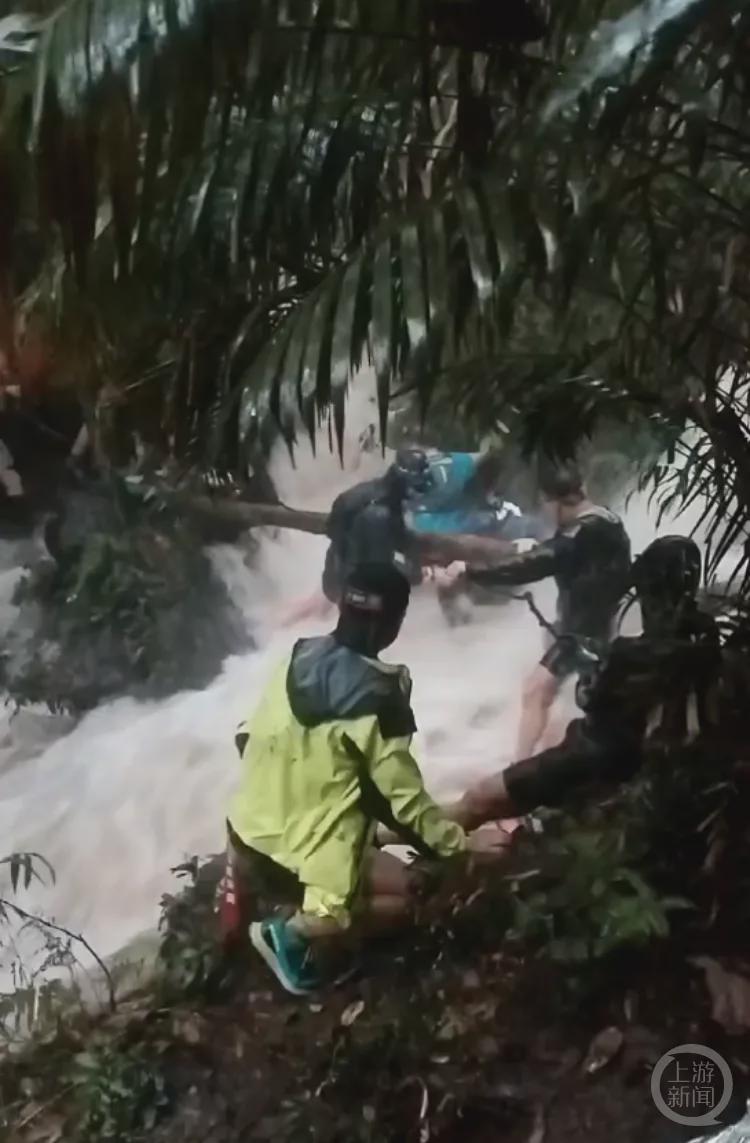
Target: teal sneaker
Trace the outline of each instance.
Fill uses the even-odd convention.
[[[294,995],[305,996],[315,991],[327,983],[319,975],[314,965],[309,942],[291,928],[285,920],[277,918],[252,923],[249,932],[252,944],[285,989]]]

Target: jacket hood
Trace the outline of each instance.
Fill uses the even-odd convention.
[[[409,711],[410,718],[406,721],[414,724],[409,703],[411,681],[406,668],[389,666],[367,658],[338,643],[334,636],[298,640],[293,650],[287,674],[287,693],[292,713],[303,726],[312,727],[325,722],[360,718],[367,715],[377,715],[382,722],[386,711],[386,727],[389,722],[388,713]],[[399,726],[406,724],[401,716],[396,720]],[[413,727],[409,730],[400,729],[398,733],[413,733]]]

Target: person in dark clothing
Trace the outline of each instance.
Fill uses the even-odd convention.
[[[640,769],[646,744],[686,742],[713,724],[712,691],[720,675],[722,659],[718,629],[714,619],[699,610],[696,601],[701,572],[700,553],[693,541],[677,535],[657,539],[638,557],[633,568],[633,584],[640,604],[644,630],[642,636],[616,638],[597,668],[580,680],[576,696],[584,716],[571,722],[561,744],[520,761],[469,789],[451,816],[469,830],[487,821],[525,814],[541,806],[557,807],[576,791],[588,785],[626,781]]]
[[[325,596],[332,603],[338,603],[342,585],[349,571],[357,565],[376,563],[397,563],[413,585],[421,581],[420,561],[404,519],[404,503],[409,496],[427,487],[429,480],[429,464],[425,453],[419,449],[403,449],[398,452],[395,461],[382,477],[357,484],[341,493],[334,500],[328,520],[327,533],[330,540],[324,567],[322,585]]]
[[[531,755],[546,729],[550,709],[564,680],[577,671],[576,640],[583,638],[598,646],[605,646],[611,638],[618,605],[628,585],[630,568],[630,542],[621,520],[613,512],[589,502],[579,473],[571,468],[548,474],[542,483],[542,497],[556,524],[554,536],[525,552],[505,559],[494,567],[466,569],[461,573],[469,582],[489,586],[524,585],[553,576],[559,589],[555,629],[558,639],[551,642],[524,688],[521,724],[518,739],[517,758]]]

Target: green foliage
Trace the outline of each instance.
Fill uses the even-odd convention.
[[[0,992],[0,1041],[11,1043],[22,1041],[31,1033],[48,1033],[55,1028],[62,1013],[80,1004],[80,991],[71,973],[78,962],[76,953],[85,942],[77,935],[21,907],[17,900],[18,889],[28,889],[34,880],[55,882],[54,870],[42,856],[36,853],[13,853],[0,860],[0,869],[7,867],[10,881],[9,892],[0,888],[0,970],[8,977],[11,987]],[[49,972],[59,973],[62,968],[68,979],[49,978]]]
[[[699,0],[678,4],[585,0],[545,6],[544,28],[527,5],[503,6],[464,0],[461,21],[446,19],[444,5],[357,0],[246,4],[238,0],[144,7],[129,0],[68,0],[39,36],[36,53],[17,53],[4,90],[5,241],[11,266],[22,265],[21,237],[30,228],[43,234],[44,265],[25,302],[56,315],[65,343],[58,366],[101,412],[116,405],[160,453],[231,468],[274,420],[290,440],[328,414],[340,440],[347,386],[364,360],[376,370],[382,431],[395,393],[412,392],[420,410],[459,409],[462,421],[486,428],[515,417],[523,445],[572,452],[605,417],[636,433],[648,426],[677,464],[650,468],[665,495],[682,504],[704,494],[713,560],[746,533],[750,500],[750,462],[744,424],[748,292],[744,281],[748,87],[743,52],[750,16],[744,0]],[[94,397],[104,377],[115,396],[97,404]],[[697,435],[679,443],[686,425]]]
[[[700,908],[703,924],[721,931],[742,932],[750,920],[750,837],[743,808],[750,791],[750,781],[743,759],[743,747],[703,741],[665,757],[663,749],[650,759],[640,780],[627,792],[628,812],[649,844],[649,868],[651,877],[667,892],[679,892],[689,883],[691,895]]]
[[[545,833],[537,845],[543,868],[513,884],[515,914],[509,936],[536,946],[540,955],[567,964],[583,964],[622,949],[637,947],[669,934],[669,913],[689,905],[683,898],[660,896],[648,883],[638,868],[638,854],[630,849],[626,823],[592,817],[584,822],[549,814],[545,820]]]
[[[100,1140],[125,1140],[135,1132],[151,1131],[168,1104],[163,1076],[160,1070],[141,1048],[134,1046],[129,1048],[103,1043],[75,1056],[71,1082],[75,1085],[80,1114],[78,1137],[96,1143]]]
[[[203,861],[195,857],[171,871],[185,884],[179,893],[166,895],[162,898],[159,928],[162,934],[159,956],[160,965],[163,973],[162,984],[167,994],[180,996],[201,993],[215,977],[221,966],[222,955],[217,941],[217,927],[214,909],[221,865],[216,859]]]
[[[115,495],[103,494],[103,511],[94,528],[87,527],[84,516],[71,536],[65,535],[55,562],[37,565],[20,583],[15,600],[22,608],[17,627],[23,630],[30,621],[34,635],[11,654],[7,680],[10,692],[17,702],[43,701],[54,707],[83,711],[109,695],[126,692],[164,694],[184,687],[205,685],[219,669],[226,654],[238,650],[249,642],[243,621],[205,555],[199,537],[180,515],[116,482]],[[76,504],[70,504],[70,512],[75,518]]]

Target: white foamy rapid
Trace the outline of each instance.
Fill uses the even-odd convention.
[[[40,712],[23,712],[12,720],[7,713],[0,725],[0,855],[16,850],[40,851],[55,868],[58,880],[52,888],[33,886],[21,901],[85,936],[104,957],[156,923],[160,894],[174,885],[169,869],[187,855],[215,853],[222,847],[226,803],[238,774],[232,731],[253,706],[270,668],[300,634],[322,629],[320,621],[284,630],[277,623],[291,602],[318,586],[325,548],[323,538],[289,532],[264,534],[260,557],[251,571],[236,548],[216,548],[214,558],[260,644],[259,651],[228,659],[220,676],[203,691],[178,694],[165,701],[147,703],[126,699],[105,704],[72,728]],[[471,626],[451,630],[444,621],[432,591],[417,591],[400,639],[386,657],[408,663],[414,679],[414,705],[420,729],[417,747],[429,787],[438,796],[454,795],[475,777],[507,764],[513,750],[521,680],[540,654],[540,633],[523,604],[483,609]],[[326,508],[339,488],[383,469],[379,454],[359,455],[356,443],[349,453],[344,474],[322,438],[317,460],[303,442],[293,471],[283,449],[275,459],[275,475],[284,501],[298,507]],[[641,499],[625,512],[637,551],[655,534],[654,522]],[[349,407],[350,440],[375,416],[364,386]],[[0,618],[2,622],[15,573],[0,571]],[[553,589],[547,583],[535,590],[538,603],[551,614]]]

